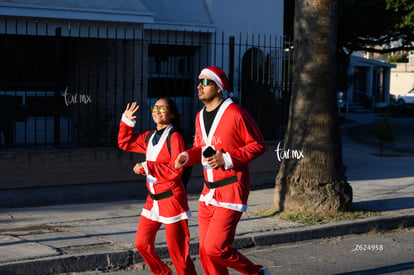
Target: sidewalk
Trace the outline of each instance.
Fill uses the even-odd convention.
[[[111,267],[125,267],[142,261],[133,244],[137,225],[143,202],[134,200],[100,203],[62,205],[45,207],[0,209],[0,274],[51,274],[100,269]],[[235,244],[236,248],[244,248],[336,236],[347,234],[369,232],[373,227],[388,229],[397,228],[401,225],[414,226],[414,153],[414,143],[404,152],[399,151],[390,157],[379,157],[375,155],[377,147],[370,145],[356,143],[343,133],[343,156],[347,171],[348,180],[353,188],[353,207],[379,211],[383,211],[383,215],[364,219],[311,226],[281,220],[255,214],[259,210],[271,207],[273,199],[273,188],[254,190],[250,194],[248,212],[243,215],[238,227]],[[189,221],[191,240],[191,255],[197,255],[198,245],[197,211],[198,207],[198,195],[191,195],[188,200],[194,216]],[[350,114],[347,118],[350,122],[344,124],[345,128],[371,122],[370,114]],[[165,258],[169,257],[162,228],[157,236],[157,248],[161,257]],[[413,120],[407,122],[413,128]],[[410,133],[406,138],[412,138]]]

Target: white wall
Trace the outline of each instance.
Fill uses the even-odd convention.
[[[224,31],[230,35],[238,35],[241,33],[249,33],[273,35],[283,35],[283,15],[284,9],[283,0],[206,0],[206,3],[209,9],[212,20],[217,29],[218,32]]]
[[[205,0],[205,1],[212,23],[216,27],[217,41],[222,42],[222,33],[224,33],[224,43],[228,43],[230,35],[235,37],[235,43],[261,45],[262,47],[266,45],[281,45],[279,40],[283,35],[284,0]],[[223,58],[220,47],[215,50],[215,60],[224,60],[226,65],[228,58],[225,53]],[[238,81],[239,69],[238,59],[236,57],[235,72],[235,86]],[[235,96],[238,97],[238,87],[234,87]],[[223,67],[224,71],[228,72],[228,68],[224,65]],[[219,64],[210,64],[220,66],[220,62],[216,62]],[[254,33],[254,39],[252,36]]]
[[[390,93],[396,95],[404,94],[411,90],[414,86],[414,51],[411,51],[408,57],[410,62],[406,63],[396,63],[397,67],[391,70],[391,74]]]
[[[407,93],[410,89],[414,88],[414,72],[401,72],[391,70],[390,90],[390,94],[397,95],[403,94]]]

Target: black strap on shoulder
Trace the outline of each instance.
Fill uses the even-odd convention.
[[[170,154],[171,156],[171,137],[174,132],[175,132],[177,131],[173,128],[174,129],[171,129],[167,138],[167,147]]]
[[[147,145],[149,141],[149,140],[152,135],[156,130],[155,128],[151,130],[147,135],[145,139],[145,144]]]

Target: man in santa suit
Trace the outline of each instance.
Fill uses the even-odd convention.
[[[184,166],[190,166],[201,162],[204,169],[204,185],[200,198],[199,211],[200,259],[205,274],[223,275],[228,274],[228,266],[244,274],[269,274],[268,270],[254,264],[248,259],[231,246],[234,240],[237,225],[243,212],[247,211],[247,203],[250,187],[249,162],[265,152],[265,142],[258,128],[246,110],[234,103],[231,98],[223,99],[223,92],[228,89],[228,78],[221,68],[212,66],[202,70],[199,76],[198,93],[199,100],[203,102],[205,106],[196,116],[196,133],[192,148],[180,154],[175,161],[175,168],[179,169]]]

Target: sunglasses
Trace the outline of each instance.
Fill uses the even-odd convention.
[[[166,113],[169,109],[169,107],[168,106],[160,105],[154,105],[150,107],[151,112],[154,113],[160,112],[161,113]]]
[[[200,83],[203,87],[211,85],[214,85],[215,83],[214,81],[210,79],[202,78],[203,79],[199,79],[199,85]]]

